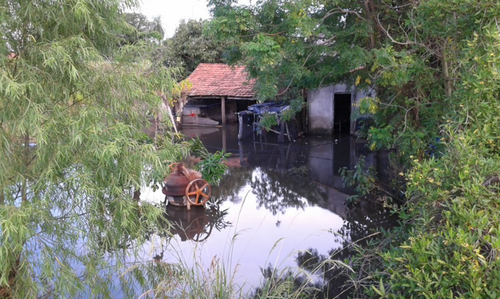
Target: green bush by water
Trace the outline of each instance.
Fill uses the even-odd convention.
[[[406,173],[408,203],[399,213],[404,225],[381,242],[361,252],[364,256],[357,265],[359,271],[365,274],[357,283],[366,295],[377,298],[500,298],[500,292],[500,125],[500,112],[499,108],[500,78],[496,67],[500,64],[500,51],[498,45],[498,26],[484,27],[480,37],[475,36],[464,49],[464,66],[470,71],[462,76],[462,85],[457,87],[455,102],[442,129],[443,152],[441,157],[424,159],[410,156],[412,169]]]
[[[196,138],[189,141],[190,148],[193,155],[197,157],[201,158],[201,160],[196,166],[196,170],[200,171],[205,179],[211,184],[218,185],[221,179],[227,170],[227,166],[223,162],[232,155],[223,151],[218,151],[212,154],[206,149],[200,139]]]

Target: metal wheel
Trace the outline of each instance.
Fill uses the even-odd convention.
[[[195,179],[188,184],[186,188],[185,194],[188,201],[193,205],[203,205],[207,202],[210,197],[211,193],[211,187],[208,182],[202,179]]]

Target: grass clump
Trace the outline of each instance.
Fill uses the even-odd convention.
[[[309,256],[299,267],[284,267],[280,269],[272,264],[261,270],[263,278],[260,286],[253,286],[241,285],[235,281],[239,266],[231,268],[222,258],[214,257],[209,265],[205,265],[194,252],[190,261],[180,254],[171,263],[160,260],[153,260],[149,262],[136,264],[128,268],[120,277],[123,291],[130,297],[136,296],[138,289],[147,289],[137,298],[188,298],[193,299],[214,298],[225,299],[248,298],[256,299],[273,298],[277,299],[282,298],[310,299],[315,298],[336,298],[328,295],[328,280],[342,276],[347,277],[346,273],[352,271],[349,266],[339,261],[335,260],[333,256],[328,257],[320,256],[315,252],[299,253],[297,260]]]

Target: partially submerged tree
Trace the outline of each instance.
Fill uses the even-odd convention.
[[[108,296],[113,287],[108,276],[116,277],[116,270],[104,271],[109,266],[103,259],[104,254],[136,247],[154,227],[150,225],[160,217],[161,211],[149,205],[139,205],[131,200],[133,191],[145,184],[161,179],[165,161],[173,161],[185,152],[184,148],[166,140],[153,142],[145,136],[144,129],[149,123],[146,116],[156,112],[161,102],[158,92],[167,93],[175,82],[171,80],[166,69],[146,59],[145,46],[138,51],[134,46],[117,47],[126,24],[122,11],[137,4],[132,0],[63,0],[31,1],[1,0],[0,27],[2,34],[0,43],[0,297],[37,297],[49,294],[55,297],[74,297],[76,293],[83,291],[89,296]],[[123,263],[118,259],[112,262],[119,266]]]
[[[352,32],[352,36],[339,37],[333,32],[340,24],[333,25],[338,19],[332,20],[324,16],[328,12],[327,1],[290,1],[273,0],[259,2],[254,6],[236,6],[224,1],[213,1],[215,18],[210,25],[210,31],[215,34],[218,38],[233,41],[237,46],[232,48],[227,55],[230,64],[241,63],[245,65],[251,76],[257,79],[257,90],[261,99],[273,99],[279,94],[291,88],[309,88],[329,84],[337,80],[352,70],[364,65],[367,58],[363,49],[363,45],[352,44],[353,40],[367,40],[362,32]],[[341,50],[345,48],[350,48],[349,53]],[[350,19],[346,18],[343,23],[347,23]],[[343,56],[349,54],[349,58]]]
[[[400,230],[400,235],[387,240],[387,250],[381,252],[378,246],[367,257],[378,257],[376,261],[363,259],[360,263],[359,286],[364,295],[380,298],[424,297],[435,298],[469,297],[498,297],[499,262],[498,203],[499,151],[500,145],[498,97],[500,93],[498,66],[500,62],[500,7],[497,0],[471,1],[467,0],[447,1],[438,0],[416,1],[332,0],[264,0],[251,7],[236,7],[231,0],[212,0],[215,14],[212,29],[220,38],[233,40],[238,43],[232,61],[246,64],[251,74],[258,78],[260,94],[272,97],[288,86],[302,86],[312,88],[333,83],[344,82],[359,86],[373,86],[377,91],[377,99],[360,102],[360,110],[374,112],[375,126],[368,131],[373,149],[395,148],[411,170],[401,174],[406,180],[408,202],[401,215],[408,225],[407,230]]]
[[[379,110],[375,120],[377,125],[371,132],[372,148],[404,147],[403,151],[408,155],[412,154],[423,156],[428,143],[437,137],[440,118],[448,106],[444,98],[450,97],[452,69],[449,57],[456,48],[455,43],[470,30],[465,28],[456,32],[452,39],[446,39],[453,19],[446,19],[446,31],[427,7],[434,5],[432,0],[428,4],[412,1],[362,1],[352,0],[330,1],[295,0],[291,1],[275,0],[259,1],[253,6],[237,6],[231,1],[212,0],[213,13],[216,17],[211,23],[211,32],[221,39],[233,41],[237,46],[228,52],[229,63],[241,63],[246,65],[251,76],[257,79],[258,94],[262,100],[271,99],[292,88],[304,89],[315,88],[340,83],[344,83],[361,88],[375,88],[378,97],[375,102],[363,102],[361,108],[364,112]],[[463,22],[454,22],[463,26],[470,26]],[[446,4],[452,10],[456,4]]]

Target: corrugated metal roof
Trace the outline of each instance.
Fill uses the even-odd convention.
[[[244,67],[240,66],[231,67],[225,64],[215,64],[201,63],[198,66],[188,78],[188,79],[193,85],[189,93],[189,97],[225,97],[248,98],[254,98],[254,93],[253,89],[255,85],[255,80],[249,80]]]

